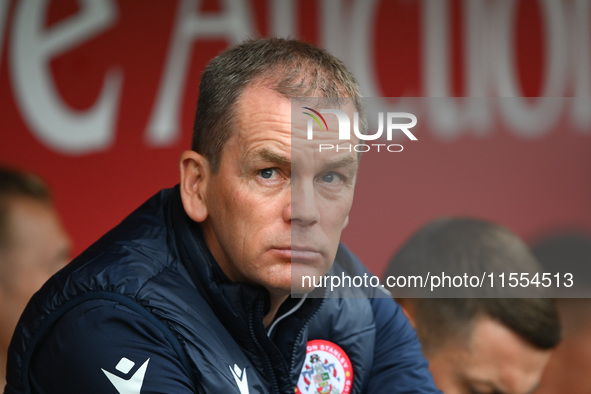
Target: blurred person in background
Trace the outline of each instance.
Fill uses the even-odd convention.
[[[591,380],[588,375],[591,370],[591,298],[558,298],[556,302],[563,331],[561,342],[552,355],[542,377],[542,381],[536,394],[557,393],[586,394],[591,393]],[[570,232],[549,237],[534,243],[532,247],[532,251],[547,272],[574,272],[580,275],[591,267],[591,239],[589,235],[577,232]],[[591,288],[590,283],[580,283],[587,294]],[[581,292],[580,297],[588,296]]]
[[[523,394],[533,392],[539,384],[542,373],[550,357],[552,349],[560,342],[560,323],[553,300],[546,298],[499,298],[507,296],[503,289],[494,288],[487,290],[486,298],[481,298],[485,293],[475,293],[476,297],[454,298],[397,298],[416,330],[437,386],[446,394],[508,393]],[[393,257],[386,271],[386,276],[397,276],[410,273],[409,269],[416,273],[422,269],[435,273],[479,275],[483,272],[524,272],[533,273],[539,271],[539,264],[528,248],[515,234],[496,224],[472,218],[446,218],[432,221],[423,227],[410,238]]]
[[[30,298],[48,278],[67,263],[70,255],[70,240],[61,223],[53,204],[49,189],[38,177],[0,165],[0,388],[5,384],[6,358],[11,337],[21,314]]]

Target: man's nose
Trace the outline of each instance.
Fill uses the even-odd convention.
[[[317,223],[319,219],[320,213],[318,209],[317,198],[313,182],[306,182],[299,181],[292,183],[291,198],[291,218],[292,224],[307,225],[311,225]]]

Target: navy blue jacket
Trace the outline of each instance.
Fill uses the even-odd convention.
[[[415,334],[398,306],[389,298],[350,297],[346,298],[290,298],[282,306],[272,327],[266,330],[262,323],[270,305],[268,294],[263,288],[229,281],[209,252],[198,226],[183,212],[178,187],[158,193],[48,281],[30,302],[20,321],[9,350],[6,393],[109,393],[118,394],[163,393],[289,393],[313,391],[315,387],[343,386],[345,373],[351,379],[345,393],[437,393]],[[332,269],[332,273],[354,275],[366,272],[358,260],[341,245]],[[314,340],[321,340],[348,356],[335,363],[328,355],[310,350]]]

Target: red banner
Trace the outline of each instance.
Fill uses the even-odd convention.
[[[418,120],[428,125],[416,144],[405,144],[405,150],[395,155],[367,155],[362,161],[353,212],[344,239],[375,273],[381,274],[390,255],[413,230],[432,217],[461,214],[483,217],[506,225],[528,240],[562,228],[591,229],[591,28],[591,6],[587,0],[557,1],[376,1],[358,0],[294,1],[166,1],[21,0],[0,2],[0,161],[34,171],[49,181],[77,254],[157,190],[177,183],[179,153],[189,147],[200,73],[209,59],[226,47],[249,36],[288,35],[316,43],[343,59],[358,79],[367,97],[441,97],[444,104],[423,111]],[[473,111],[459,97],[522,97],[508,105],[490,99]]]

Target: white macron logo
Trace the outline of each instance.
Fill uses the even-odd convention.
[[[120,394],[140,394],[148,364],[150,360],[149,357],[144,363],[132,376],[127,379],[117,376],[101,368],[101,369]],[[134,367],[135,363],[127,358],[123,357],[116,366],[116,370],[124,374],[128,374],[130,370]]]
[[[241,394],[249,394],[249,390],[248,385],[246,373],[246,367],[242,370],[239,368],[237,364],[235,364],[234,367],[230,366],[229,367],[232,372],[232,373],[237,384]]]

